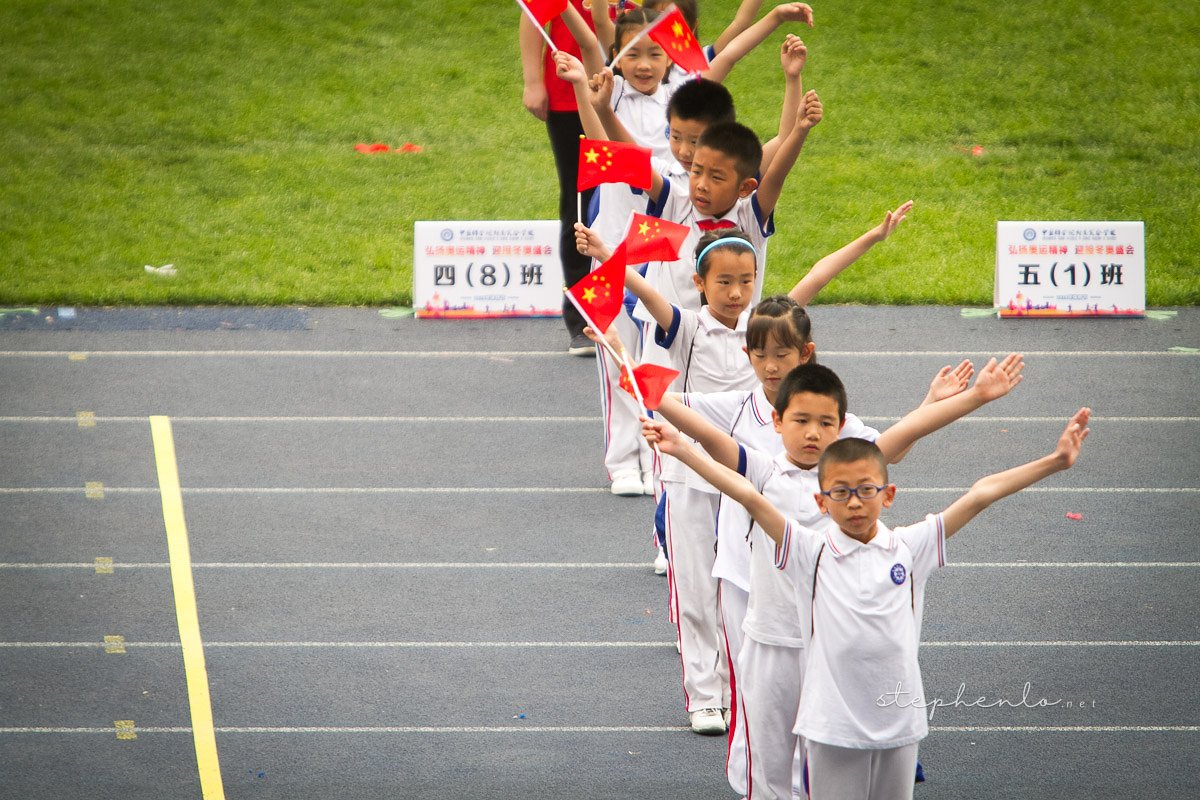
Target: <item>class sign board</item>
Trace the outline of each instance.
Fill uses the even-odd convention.
[[[414,228],[413,301],[415,316],[419,318],[460,318],[464,319],[561,316],[563,297],[563,280],[559,249],[560,221],[417,221]]]
[[[1145,269],[1144,224],[1140,221],[1095,222],[1078,221],[998,221],[994,305],[1002,318],[1075,317],[1143,317],[1145,313]]]

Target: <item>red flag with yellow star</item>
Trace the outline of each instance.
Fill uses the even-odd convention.
[[[648,37],[661,46],[670,59],[687,73],[701,73],[709,70],[709,62],[697,39],[689,27],[678,7],[672,6],[670,11],[659,18],[647,32]]]
[[[634,264],[650,261],[673,261],[678,258],[679,250],[691,230],[689,226],[674,223],[668,220],[653,217],[634,212],[625,240],[626,254],[627,261]]]
[[[555,18],[559,16],[565,11],[569,0],[516,0],[517,2],[536,24],[538,28],[543,27]]]
[[[574,303],[591,327],[600,333],[605,332],[613,320],[622,312],[625,288],[624,284],[626,265],[625,250],[623,242],[613,252],[609,259],[568,289],[568,293]]]
[[[627,143],[582,138],[580,142],[579,163],[577,190],[581,192],[604,183],[625,183],[633,187],[647,190],[651,188],[652,170],[650,149]]]
[[[637,365],[633,371],[633,379],[636,383],[647,409],[654,410],[658,408],[665,393],[679,373],[675,370],[649,363]],[[637,399],[629,373],[626,367],[622,366],[618,385]]]

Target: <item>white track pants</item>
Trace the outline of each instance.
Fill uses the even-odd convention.
[[[912,800],[918,745],[913,744],[898,748],[869,750],[844,748],[809,741],[807,745],[811,800]]]
[[[642,435],[639,417],[643,412],[634,398],[619,386],[620,367],[604,349],[597,346],[597,366],[599,377],[602,413],[604,424],[604,462],[610,481],[615,472],[623,470],[637,470],[640,474],[651,471],[652,452]],[[623,311],[613,322],[636,367],[641,354],[641,326]]]
[[[671,482],[666,485],[666,532],[670,566],[671,599],[676,620],[681,658],[686,709],[689,713],[700,709],[729,707],[728,668],[719,607],[719,581],[711,575],[715,556],[715,518],[718,495],[689,488],[684,483]]]
[[[788,800],[798,791],[802,797],[803,740],[793,732],[799,705],[803,671],[804,649],[762,643],[746,636],[737,664],[738,696],[747,734],[750,768],[750,785],[747,795],[753,800]]]
[[[741,676],[736,667],[743,644],[742,624],[745,617],[749,595],[734,583],[720,579],[720,603],[729,672],[731,718],[728,737],[726,772],[731,788],[738,794],[745,795],[748,790],[748,769],[745,726],[741,718],[740,708]]]

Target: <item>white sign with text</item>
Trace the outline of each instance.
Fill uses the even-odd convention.
[[[413,305],[417,318],[459,318],[463,319],[561,316],[563,279],[559,250],[560,223],[555,220],[530,221],[417,221],[414,226]]]
[[[994,288],[994,305],[1002,318],[1035,317],[1141,317],[1145,315],[1145,268],[1144,223],[1140,221],[1087,222],[1083,221],[998,221],[997,227],[996,270]]]

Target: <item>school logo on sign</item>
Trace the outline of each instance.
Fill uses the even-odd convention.
[[[907,573],[903,564],[897,563],[890,569],[890,576],[893,582],[897,585],[903,585],[905,582]]]

